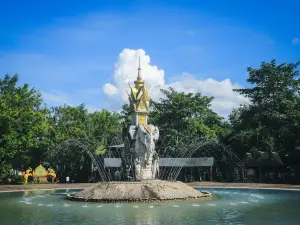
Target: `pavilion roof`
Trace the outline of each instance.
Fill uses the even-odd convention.
[[[274,152],[267,152],[257,151],[254,153],[246,153],[245,156],[242,161],[245,164],[243,165],[254,166],[270,166],[275,167],[280,166],[284,166],[284,165],[278,153]]]

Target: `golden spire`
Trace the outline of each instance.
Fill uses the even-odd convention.
[[[137,80],[142,80],[141,72],[140,61],[140,56],[139,58],[139,62],[138,71],[138,75]]]
[[[133,83],[135,83],[135,87],[138,89],[144,86],[144,82],[142,78],[141,72],[140,61],[140,56],[139,59],[138,73],[137,80]]]

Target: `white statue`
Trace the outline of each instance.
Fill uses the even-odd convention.
[[[137,180],[155,179],[158,175],[159,171],[159,159],[158,155],[155,150],[155,143],[158,139],[159,135],[159,131],[157,127],[152,125],[147,125],[147,127],[140,125],[132,125],[129,130],[130,138],[132,142],[132,147],[134,155],[134,164],[135,176]]]
[[[128,93],[131,108],[132,116],[132,124],[129,129],[129,134],[131,141],[131,146],[133,154],[134,164],[135,178],[138,180],[154,179],[157,178],[159,170],[159,158],[155,150],[155,143],[159,137],[159,131],[157,127],[152,125],[148,125],[148,119],[150,99],[149,90],[145,87],[144,82],[142,78],[140,64],[140,60],[139,62],[138,73],[137,80],[134,82],[136,86],[130,87],[130,94]]]

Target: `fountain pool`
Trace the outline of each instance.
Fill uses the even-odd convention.
[[[160,204],[100,204],[94,203],[74,202],[67,200],[66,195],[80,190],[58,190],[22,192],[16,192],[0,193],[0,212],[1,224],[10,225],[33,224],[58,225],[56,224],[88,225],[95,224],[99,225],[103,224],[108,225],[112,224],[149,225],[206,224],[204,225],[215,224],[277,224],[292,225],[299,224],[300,218],[300,191],[249,189],[201,187],[201,191],[209,191],[214,195],[214,199],[191,202],[172,202]]]

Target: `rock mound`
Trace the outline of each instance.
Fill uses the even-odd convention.
[[[77,193],[75,193],[70,196],[71,200],[84,201],[109,202],[150,202],[172,200],[188,200],[211,197],[211,194],[207,192],[200,192],[185,184],[181,182],[177,181],[175,182],[159,180],[151,180],[147,181],[146,180],[139,182],[102,182],[95,184],[84,190]]]

